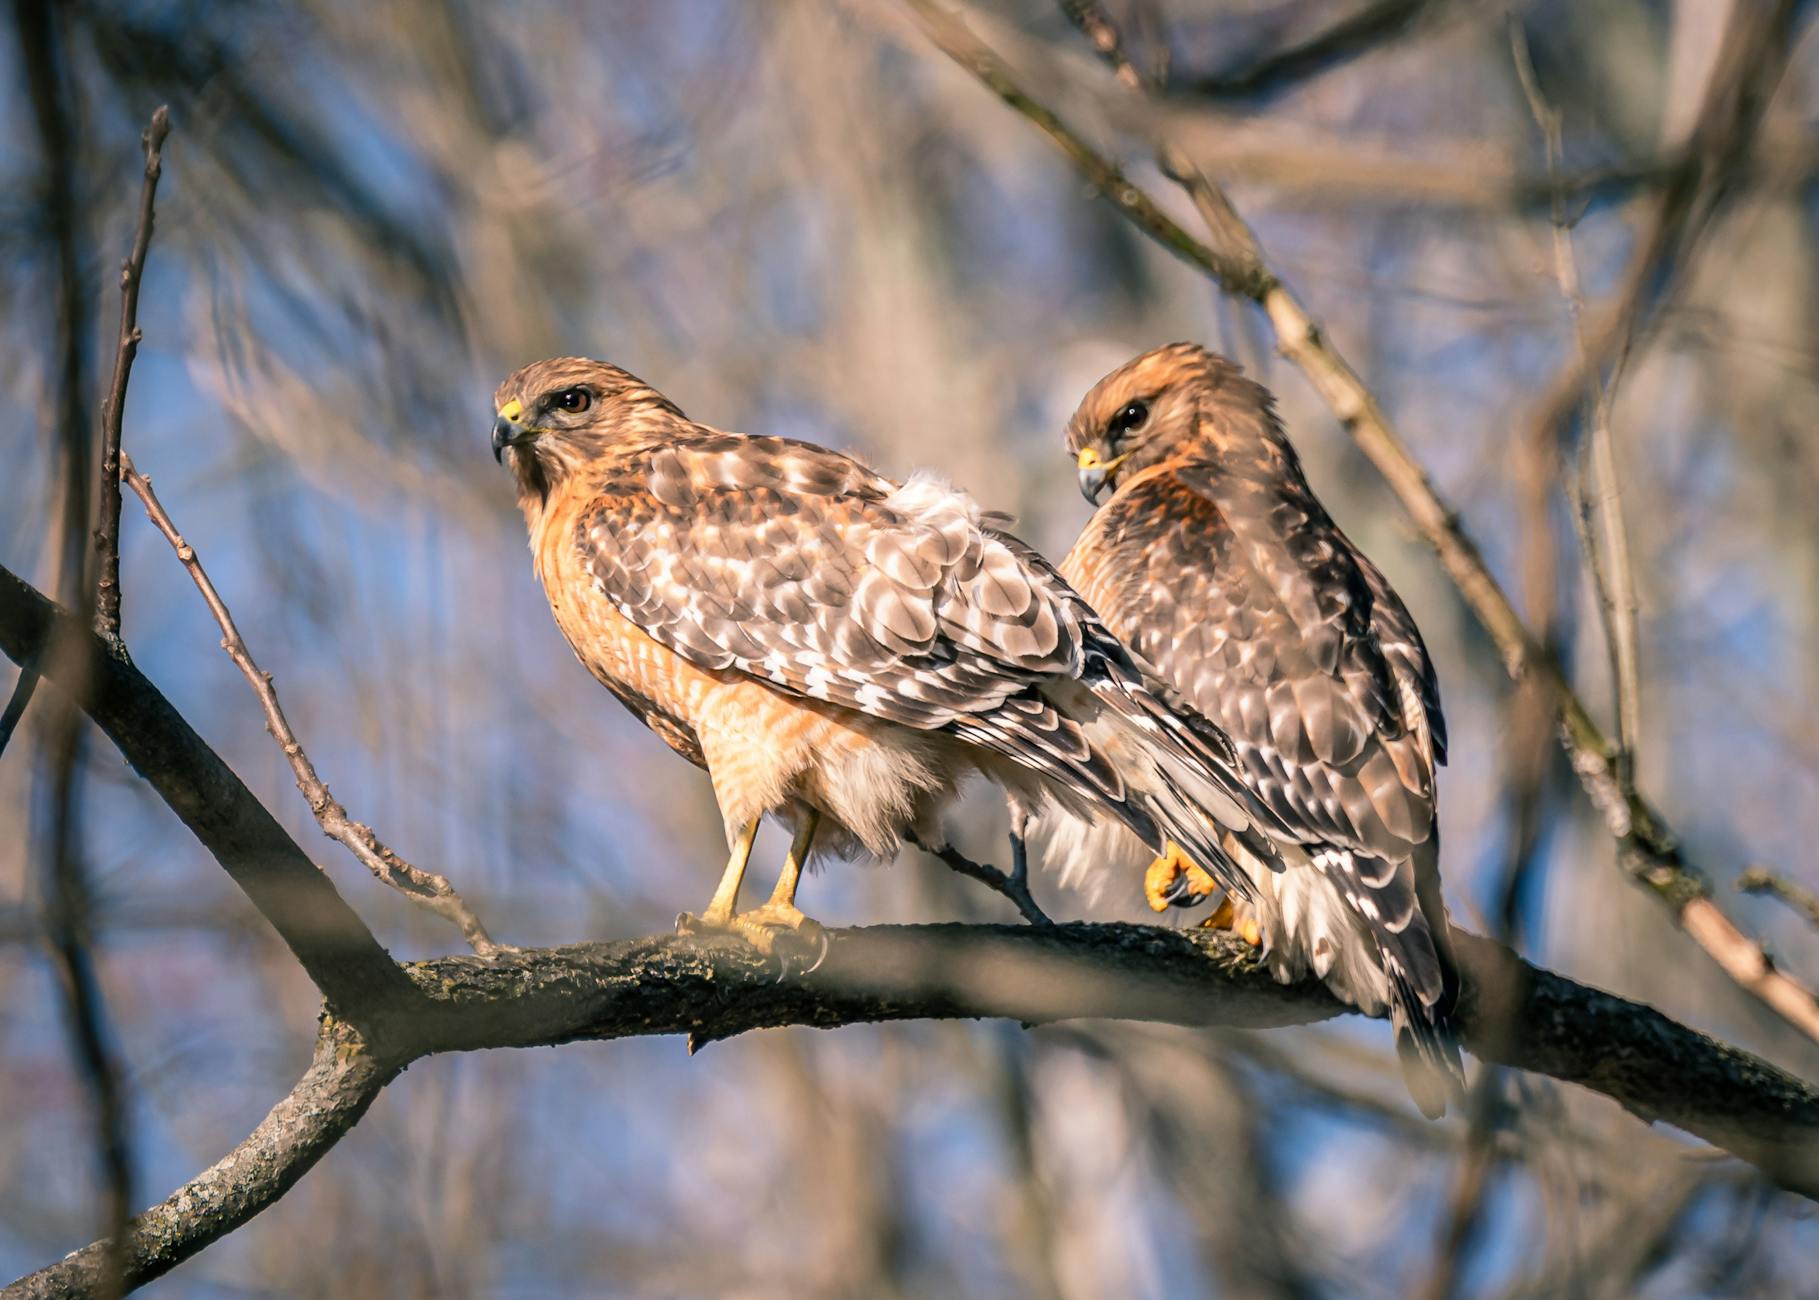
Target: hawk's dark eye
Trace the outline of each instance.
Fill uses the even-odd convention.
[[[1141,400],[1134,400],[1128,403],[1115,414],[1110,423],[1109,430],[1114,436],[1126,433],[1142,425],[1148,417],[1149,409],[1146,403]]]
[[[576,413],[585,412],[591,406],[592,394],[587,388],[578,386],[563,390],[553,395],[550,400],[551,407],[567,412]]]

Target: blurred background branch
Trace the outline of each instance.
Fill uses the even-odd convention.
[[[15,725],[33,700],[37,677],[46,670],[59,672],[65,691],[40,710],[32,840],[42,857],[39,881],[44,943],[55,972],[70,1051],[89,1109],[103,1239],[121,1239],[133,1208],[133,1174],[128,1109],[121,1072],[113,1057],[105,997],[92,955],[91,891],[81,835],[80,789],[84,741],[81,714],[95,691],[99,647],[75,633],[48,640],[23,659],[8,712]],[[92,303],[82,278],[87,241],[88,216],[78,200],[72,152],[80,131],[61,15],[55,5],[18,0],[13,11],[37,140],[39,213],[55,262],[55,415],[51,424],[62,509],[55,528],[55,591],[88,622],[98,609],[94,556],[88,544],[94,498],[90,495],[93,454],[89,398]],[[116,1251],[101,1259],[94,1293],[109,1298],[124,1293],[123,1264]]]

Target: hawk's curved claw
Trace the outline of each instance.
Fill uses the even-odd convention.
[[[824,928],[817,926],[815,936],[818,941],[818,950],[815,960],[801,973],[805,975],[814,973],[825,961],[831,948],[831,941],[830,937]]]
[[[828,931],[812,920],[807,923],[814,929],[810,935],[808,927],[801,928],[788,943],[777,945],[777,965],[782,968],[777,971],[777,980],[780,984],[789,978],[789,957],[793,948],[807,935],[815,940],[815,960],[799,970],[799,975],[813,975],[828,958],[828,949],[834,945],[828,937]]]
[[[1205,894],[1196,890],[1194,881],[1190,873],[1184,872],[1159,892],[1169,907],[1191,908],[1203,901]]]
[[[1195,907],[1218,889],[1214,879],[1171,841],[1166,845],[1164,853],[1155,858],[1145,871],[1144,880],[1145,897],[1152,910],[1160,913],[1171,907]]]
[[[825,929],[811,919],[803,918],[807,924],[788,937],[778,933],[774,941],[780,968],[776,983],[781,984],[790,979],[792,958],[798,946],[812,940],[815,946],[814,960],[800,969],[797,974],[803,976],[811,974],[823,964],[831,948],[831,942]]]
[[[792,973],[792,965],[806,960],[812,948],[813,960],[795,972],[800,975],[810,974],[823,963],[831,944],[823,926],[791,908],[797,919],[780,922],[770,917],[754,917],[755,930],[741,929],[741,933],[760,950],[777,958],[780,967],[777,982],[781,984],[789,979]],[[743,918],[734,917],[735,924]]]

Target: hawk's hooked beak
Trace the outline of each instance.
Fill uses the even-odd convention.
[[[1111,474],[1129,457],[1129,452],[1106,461],[1094,447],[1086,447],[1077,455],[1078,481],[1082,494],[1090,504],[1097,506],[1109,483]]]
[[[523,415],[523,404],[517,399],[512,399],[499,410],[492,430],[491,443],[496,462],[502,463],[504,447],[515,445],[527,440],[532,432],[520,422]]]

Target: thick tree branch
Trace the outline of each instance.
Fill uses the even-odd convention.
[[[1218,187],[1201,176],[1183,180],[1208,226],[1209,242],[1198,240],[1170,218],[1154,200],[1051,110],[1029,96],[1009,63],[984,44],[939,0],[907,0],[936,45],[1049,137],[1119,212],[1164,248],[1209,275],[1229,294],[1261,305],[1275,330],[1279,352],[1296,364],[1394,492],[1497,647],[1512,678],[1535,677],[1559,702],[1562,743],[1583,787],[1617,842],[1619,863],[1632,878],[1649,889],[1680,925],[1733,980],[1819,1042],[1819,999],[1772,965],[1760,945],[1744,934],[1714,902],[1704,876],[1683,860],[1677,838],[1657,811],[1618,773],[1617,751],[1567,680],[1557,658],[1536,642],[1452,509],[1443,502],[1421,464],[1415,460],[1371,392],[1302,304],[1265,263],[1254,235]],[[1744,99],[1749,102],[1768,93],[1758,85]],[[1748,59],[1730,59],[1726,66],[1754,67]],[[1584,384],[1574,385],[1575,402]]]
[[[0,566],[0,651],[19,664],[41,656],[46,646],[87,637],[95,671],[86,705],[92,718],[224,868],[278,932],[334,1010],[363,1024],[412,999],[411,987],[389,955],[328,880],[257,799],[151,683],[133,667],[107,654],[85,621],[61,609]],[[61,692],[74,671],[70,655],[42,658],[43,675]]]
[[[222,634],[222,648],[249,683],[261,705],[268,731],[281,747],[300,791],[324,833],[347,848],[376,878],[418,904],[456,924],[474,951],[484,956],[500,950],[471,908],[443,875],[419,869],[389,848],[368,825],[352,820],[321,779],[283,713],[271,674],[260,669],[248,650],[229,609],[209,577],[193,547],[186,543],[154,492],[150,478],[138,472],[129,455],[120,452],[119,474],[140,499],[150,520],[168,542],[208,606]]]
[[[366,1035],[330,1017],[304,1079],[235,1152],[143,1216],[126,1259],[133,1285],[158,1276],[271,1204],[356,1122],[378,1091],[412,1060],[435,1053],[674,1034],[702,1044],[760,1028],[796,1025],[827,1028],[864,1022],[999,1017],[1035,1024],[1086,1017],[1117,1017],[1192,1026],[1272,1027],[1321,1020],[1346,1011],[1317,981],[1279,986],[1240,939],[1223,933],[1077,923],[1055,926],[884,926],[830,931],[828,956],[816,971],[779,978],[779,967],[736,938],[653,937],[513,953],[494,958],[447,957],[404,968],[422,996],[419,1012]],[[1527,965],[1499,943],[1461,935],[1466,991],[1459,1018],[1467,1046],[1486,1059],[1581,1084],[1611,1097],[1646,1120],[1671,1123],[1748,1161],[1788,1190],[1819,1199],[1819,1093],[1766,1063],[1677,1024],[1651,1009]],[[85,1293],[102,1248],[98,1242],[0,1292],[0,1300]]]

